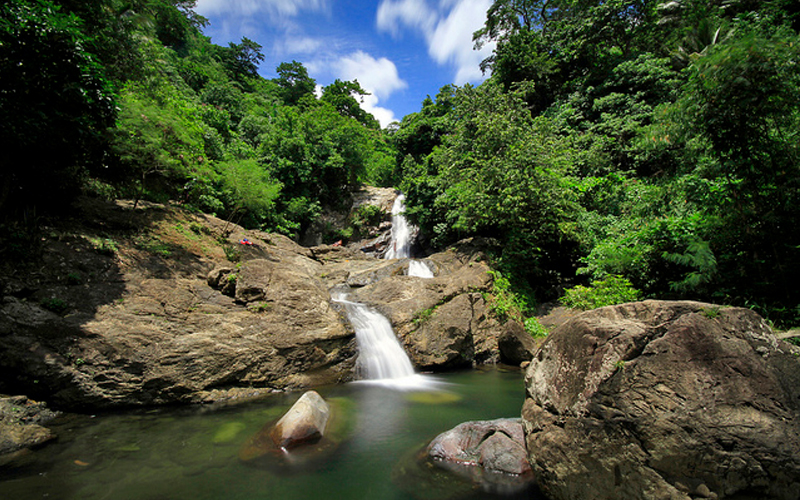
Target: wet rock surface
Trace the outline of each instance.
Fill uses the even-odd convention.
[[[402,458],[394,472],[394,482],[416,498],[443,500],[450,498],[538,498],[525,446],[521,420],[517,418],[465,422],[439,435],[420,451]]]
[[[727,498],[763,498],[798,499],[800,492],[800,350],[777,339],[763,320],[750,310],[692,302],[647,301],[597,309],[574,317],[552,332],[535,356],[526,373],[526,398],[522,413],[529,455],[539,487],[552,499]]]
[[[437,436],[427,447],[428,456],[437,461],[470,466],[477,466],[492,472],[508,474],[513,476],[530,475],[531,469],[526,453],[521,419],[498,419],[491,421],[479,421],[463,423],[448,431]]]
[[[406,276],[400,271],[351,291],[352,299],[372,306],[389,318],[397,334],[415,366],[424,370],[443,370],[469,367],[475,364],[501,362],[517,364],[529,359],[535,349],[530,337],[519,324],[513,321],[502,322],[493,312],[485,297],[492,289],[492,279],[481,248],[471,241],[467,241],[442,253],[433,254],[424,260],[436,271],[433,279]],[[499,341],[502,337],[506,339],[502,349]]]

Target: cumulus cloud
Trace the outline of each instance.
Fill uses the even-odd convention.
[[[349,55],[341,58],[337,64],[339,77],[344,80],[358,80],[362,87],[379,98],[386,98],[395,91],[407,88],[407,83],[400,78],[395,64],[385,57],[377,59],[362,51],[357,51]]]
[[[363,51],[357,51],[341,58],[333,64],[337,78],[348,81],[357,80],[363,89],[372,94],[364,97],[361,103],[361,108],[372,114],[380,123],[383,128],[396,119],[394,113],[389,109],[379,106],[380,100],[388,98],[391,94],[408,86],[406,82],[400,78],[396,65],[390,60],[386,58],[375,58]]]
[[[377,13],[376,22],[378,29],[391,33],[395,37],[400,36],[403,28],[415,31],[423,36],[427,43],[429,56],[440,65],[451,65],[455,70],[454,83],[459,84],[478,81],[483,79],[479,66],[480,62],[491,54],[495,43],[488,43],[478,51],[473,49],[472,34],[484,25],[487,11],[493,0],[439,0],[435,8],[426,0],[382,0]]]
[[[201,15],[216,14],[230,14],[246,16],[262,13],[283,17],[296,16],[301,10],[318,11],[328,8],[328,0],[198,0],[195,10]]]

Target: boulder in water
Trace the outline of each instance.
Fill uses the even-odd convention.
[[[316,391],[307,391],[278,422],[269,434],[272,440],[278,448],[291,449],[303,444],[316,442],[324,435],[330,415],[330,407]]]
[[[518,475],[530,473],[531,469],[525,450],[521,419],[499,419],[490,421],[476,421],[463,423],[437,436],[427,447],[428,456],[436,460],[483,467],[489,471]]]
[[[524,446],[524,436],[521,419],[496,419],[498,420],[465,422],[439,435],[426,448],[415,450],[400,459],[393,470],[392,479],[396,485],[417,500],[452,500],[466,498],[483,498],[488,493],[513,498],[539,498]]]
[[[646,301],[602,308],[580,314],[554,330],[536,353],[526,375],[527,396],[522,413],[529,456],[539,487],[553,500],[606,499],[772,498],[797,500],[800,493],[800,349],[778,340],[758,314],[746,309],[691,302]]]

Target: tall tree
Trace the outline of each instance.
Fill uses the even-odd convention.
[[[379,122],[370,114],[361,107],[360,102],[363,102],[363,96],[371,95],[363,89],[357,81],[343,81],[336,79],[333,83],[323,88],[321,100],[332,104],[343,116],[353,118],[370,128],[376,129],[380,127]]]
[[[302,63],[293,60],[291,63],[283,62],[276,69],[278,76],[274,81],[282,88],[282,98],[287,105],[297,105],[303,97],[313,96],[316,86],[315,80],[309,77],[307,70]]]

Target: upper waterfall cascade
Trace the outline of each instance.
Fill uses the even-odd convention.
[[[411,240],[412,228],[403,214],[405,210],[405,195],[401,194],[396,198],[392,208],[392,221],[391,240],[390,247],[383,258],[387,259],[402,259],[411,257]],[[422,261],[410,260],[407,275],[425,278],[433,278],[434,274],[428,265]]]
[[[391,213],[392,217],[391,244],[384,257],[386,259],[401,259],[410,257],[411,233],[409,225],[403,214],[405,207],[404,203],[405,195],[401,194],[395,199]]]

